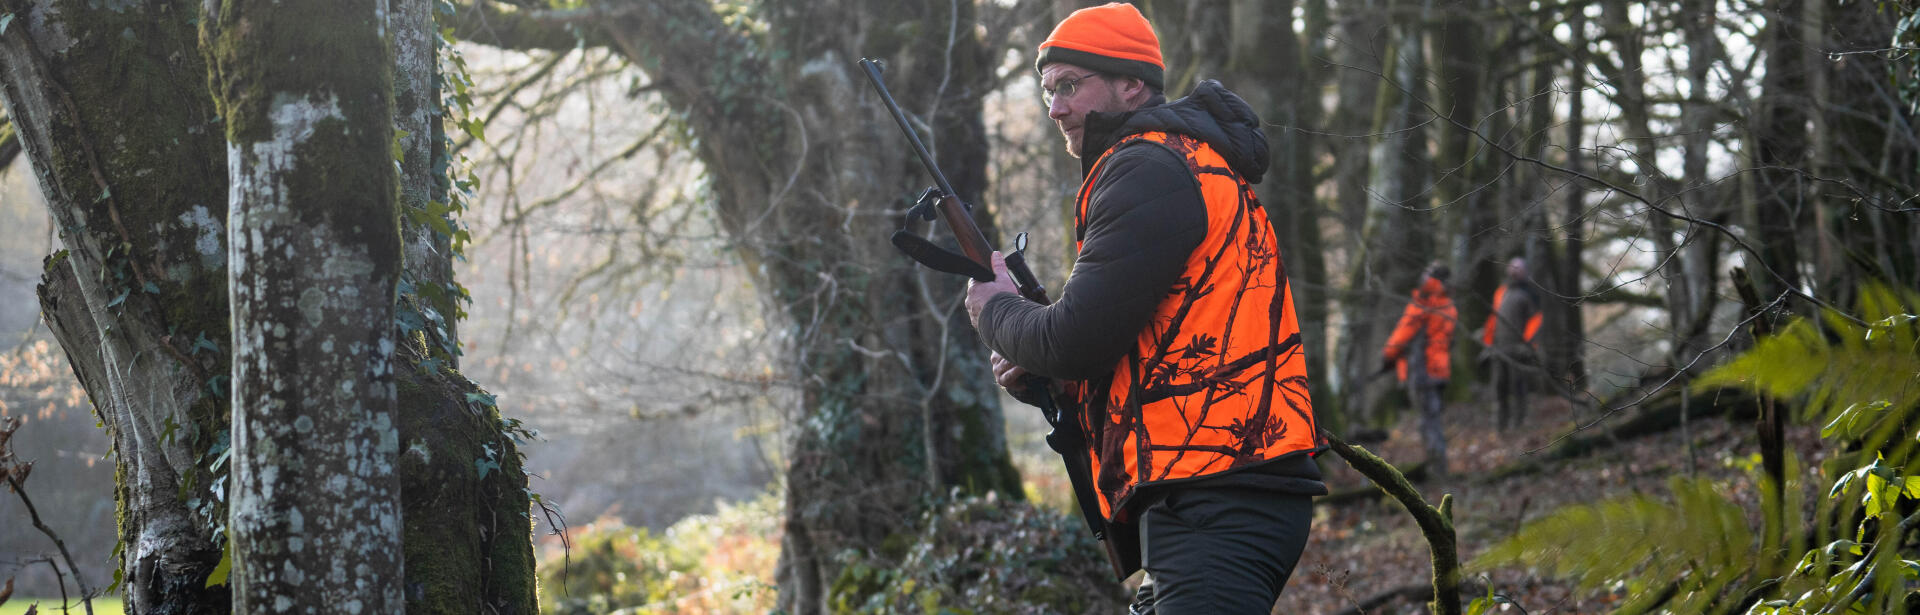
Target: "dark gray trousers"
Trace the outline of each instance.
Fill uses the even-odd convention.
[[[1443,420],[1444,408],[1443,394],[1448,382],[1444,380],[1433,380],[1420,373],[1410,377],[1407,383],[1410,403],[1420,414],[1421,431],[1430,475],[1438,477],[1448,476],[1449,467]]]
[[[1141,513],[1139,520],[1143,565],[1149,576],[1136,594],[1130,613],[1143,615],[1234,614],[1268,614],[1298,563],[1308,537],[1312,516],[1312,496],[1281,493],[1262,489],[1197,487],[1184,489],[1176,488]]]
[[[1502,431],[1521,426],[1525,419],[1528,390],[1528,367],[1531,356],[1524,349],[1508,352],[1494,358],[1491,368],[1497,403],[1497,430]]]

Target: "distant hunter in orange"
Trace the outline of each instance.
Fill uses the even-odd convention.
[[[1444,408],[1441,395],[1451,376],[1450,351],[1457,318],[1456,310],[1445,285],[1450,273],[1446,267],[1436,264],[1426,270],[1383,350],[1383,362],[1396,370],[1401,381],[1406,384],[1411,406],[1421,413],[1421,429],[1430,474],[1444,477],[1448,472],[1447,450],[1441,416]]]

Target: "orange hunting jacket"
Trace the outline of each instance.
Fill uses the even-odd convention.
[[[1407,368],[1410,352],[1418,352],[1423,359],[1428,377],[1434,380],[1448,380],[1450,376],[1450,351],[1457,311],[1447,294],[1443,283],[1431,277],[1423,277],[1423,284],[1413,292],[1413,299],[1406,307],[1401,318],[1389,338],[1383,353],[1386,359],[1395,362],[1399,379],[1404,382],[1408,375]]]

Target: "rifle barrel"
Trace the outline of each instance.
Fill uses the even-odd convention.
[[[885,86],[880,74],[881,69],[875,61],[863,57],[859,63],[882,100],[886,105],[891,114],[907,137],[912,147],[926,168],[931,173],[943,195],[956,197],[956,203],[958,196],[912,127],[906,116]]]

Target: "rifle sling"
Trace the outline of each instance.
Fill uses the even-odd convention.
[[[979,281],[991,281],[996,277],[990,270],[958,253],[943,248],[904,228],[893,233],[890,240],[893,245],[912,259],[932,269],[946,273],[966,276]]]

